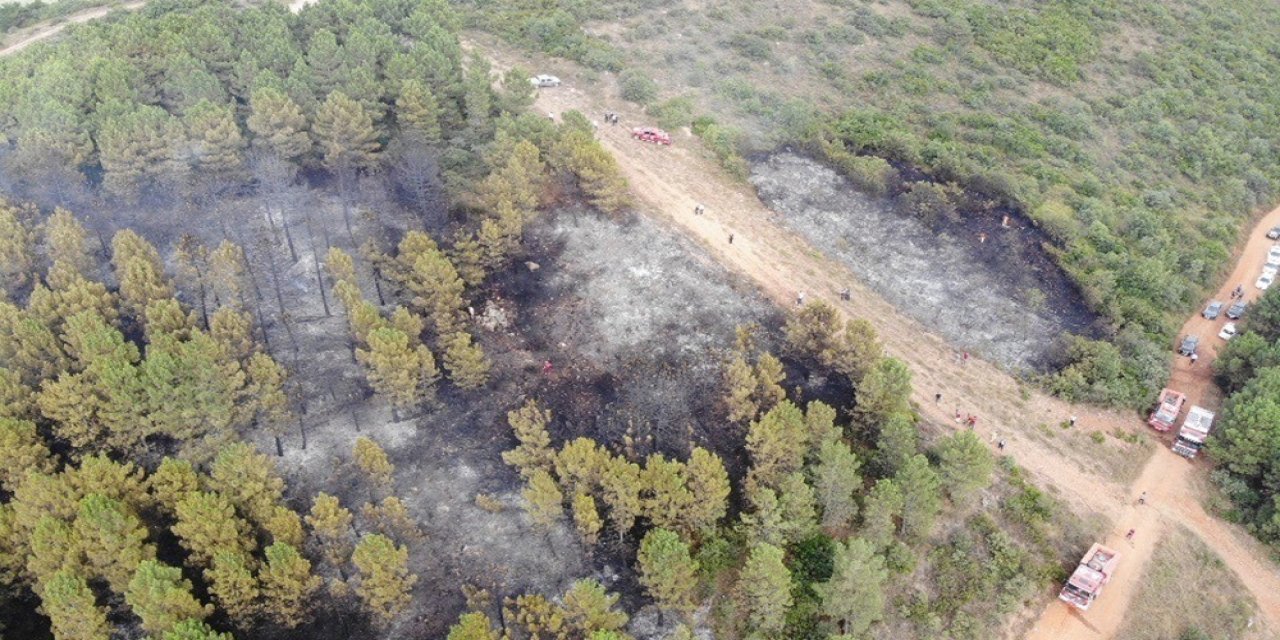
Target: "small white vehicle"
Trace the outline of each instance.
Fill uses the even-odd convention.
[[[1276,276],[1278,271],[1280,271],[1280,266],[1268,264],[1262,267],[1262,273],[1274,277]]]
[[[1274,274],[1263,273],[1255,282],[1255,287],[1264,291],[1268,289],[1273,283],[1275,278]]]
[[[1266,264],[1280,266],[1280,244],[1273,245],[1270,249],[1269,248]]]
[[[561,81],[557,76],[542,74],[529,78],[532,85],[539,88],[550,87],[557,87],[561,85]]]
[[[1237,328],[1235,322],[1228,322],[1223,326],[1222,330],[1218,333],[1218,337],[1227,342],[1237,335]]]

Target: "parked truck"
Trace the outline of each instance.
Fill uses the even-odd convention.
[[[1166,388],[1161,391],[1157,404],[1148,419],[1148,424],[1157,430],[1163,432],[1171,430],[1178,418],[1186,398],[1185,394]]]
[[[1095,542],[1085,555],[1061,591],[1058,598],[1083,611],[1087,610],[1100,595],[1104,587],[1110,580],[1119,562],[1119,554],[1114,550]]]
[[[1173,452],[1192,460],[1203,446],[1211,430],[1215,416],[1213,412],[1198,406],[1192,406],[1180,429],[1172,447]]]

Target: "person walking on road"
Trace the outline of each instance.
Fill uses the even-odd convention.
[[[1141,505],[1145,505],[1147,495],[1147,491],[1143,491],[1140,495],[1138,499],[1138,504]]]
[[[798,306],[803,306],[805,298],[805,293],[802,291],[798,293],[796,300]]]
[[[705,211],[705,207],[700,204],[696,204],[694,210],[694,215],[702,215]]]
[[[1131,528],[1125,535],[1126,540],[1132,542],[1136,533],[1136,530]]]
[[[1070,428],[1075,426],[1077,421],[1077,417],[1075,415],[1071,415],[1069,419],[1069,424]]]
[[[729,232],[728,237],[728,244],[732,245],[734,241],[734,234]]]
[[[1198,360],[1198,355],[1197,353],[1193,353],[1190,357],[1190,363],[1193,368]]]
[[[942,397],[942,393],[939,392],[935,394],[935,405],[940,404],[940,401]]]
[[[843,301],[849,301],[851,298],[850,288],[846,287],[840,291],[840,296]]]

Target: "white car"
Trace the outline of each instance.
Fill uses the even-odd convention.
[[[561,81],[557,76],[542,74],[530,78],[530,81],[533,86],[541,88],[544,87],[557,87],[561,85]]]
[[[1267,264],[1262,267],[1262,273],[1273,277],[1277,276],[1277,273],[1280,272],[1280,266],[1269,264]]]
[[[1272,246],[1269,250],[1266,262],[1266,264],[1280,266],[1280,244]]]
[[[1268,289],[1273,283],[1275,278],[1274,274],[1263,273],[1255,282],[1255,287],[1264,291]]]
[[[1223,327],[1221,331],[1219,332],[1218,337],[1226,341],[1230,340],[1237,335],[1237,330],[1235,322],[1228,322]]]

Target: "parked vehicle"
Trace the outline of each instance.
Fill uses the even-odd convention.
[[[1182,341],[1177,352],[1181,355],[1190,356],[1196,353],[1198,348],[1199,337],[1194,335],[1187,335]]]
[[[530,81],[533,86],[541,88],[548,87],[557,87],[561,85],[561,81],[557,76],[542,74],[530,78]]]
[[[1266,291],[1272,284],[1275,278],[1275,274],[1269,274],[1264,272],[1255,282],[1255,287],[1261,290]]]
[[[643,142],[651,142],[656,144],[671,145],[671,138],[669,134],[663,130],[651,127],[637,127],[632,130],[632,137]]]
[[[1236,320],[1241,319],[1247,308],[1247,303],[1242,300],[1235,302],[1227,311],[1226,314],[1229,319]]]
[[[1271,276],[1273,278],[1277,276],[1277,272],[1280,271],[1280,266],[1269,264],[1267,264],[1262,266],[1262,274]]]
[[[1165,432],[1171,430],[1178,418],[1186,398],[1185,394],[1166,388],[1161,391],[1157,404],[1147,420],[1149,425],[1159,431]]]
[[[1172,446],[1174,452],[1189,459],[1194,459],[1203,446],[1212,428],[1215,414],[1199,406],[1192,406]]]
[[[1119,563],[1119,553],[1114,550],[1095,542],[1085,555],[1060,592],[1059,599],[1083,611],[1087,610],[1100,595],[1105,585],[1110,581]]]
[[[1280,225],[1272,228],[1267,232],[1266,237],[1270,239],[1280,239]]]
[[[1212,300],[1202,313],[1203,317],[1210,320],[1214,320],[1218,318],[1223,308],[1224,304],[1222,301]]]
[[[1280,244],[1273,245],[1269,250],[1266,264],[1271,265],[1280,265]]]
[[[1235,322],[1227,322],[1217,336],[1227,342],[1237,335],[1237,327]]]

